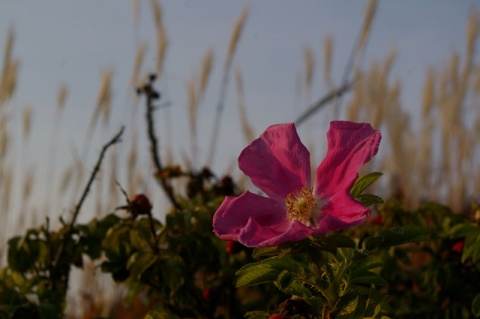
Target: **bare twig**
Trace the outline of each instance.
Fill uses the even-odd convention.
[[[146,111],[147,131],[148,137],[150,141],[150,149],[153,162],[156,169],[159,172],[163,170],[163,166],[159,154],[158,140],[155,134],[154,122],[153,117],[153,112],[157,109],[154,105],[154,101],[160,98],[160,94],[152,87],[153,81],[157,78],[153,75],[151,75],[148,83],[144,85],[144,87],[137,92],[144,93],[146,97]],[[173,190],[171,186],[166,178],[159,178],[157,179],[167,195],[170,201],[175,208],[181,208],[181,206],[176,199]]]
[[[353,82],[349,82],[351,83],[347,83],[340,87],[330,92],[316,103],[309,107],[307,111],[302,114],[295,122],[297,126],[301,124],[316,112],[334,99],[340,96],[351,89],[353,86]]]
[[[72,234],[74,229],[74,225],[79,214],[84,201],[89,192],[95,178],[100,169],[100,167],[107,149],[111,146],[119,142],[120,138],[124,131],[123,125],[120,130],[108,143],[104,145],[101,152],[93,171],[92,172],[89,180],[79,201],[75,208],[72,219],[68,227],[68,231],[64,236],[54,258],[49,266],[50,272],[50,278],[52,289],[56,289],[56,283],[53,279],[57,274],[58,270],[57,266],[60,259],[65,248],[66,242],[71,234]],[[47,229],[47,236],[49,236],[48,227]],[[66,284],[68,284],[68,279],[66,279]],[[47,221],[47,228],[48,226],[48,219]]]
[[[90,176],[90,178],[78,203],[75,208],[72,219],[68,228],[72,229],[77,218],[79,214],[80,210],[87,195],[99,170],[105,154],[108,148],[113,145],[119,142],[120,138],[124,131],[123,125],[120,130],[108,143],[104,145],[93,171]]]

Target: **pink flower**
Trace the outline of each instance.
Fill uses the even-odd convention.
[[[368,124],[343,121],[333,121],[327,134],[328,150],[325,158],[316,170],[313,186],[311,180],[310,154],[300,140],[293,123],[270,126],[262,135],[243,150],[238,159],[240,169],[251,179],[253,183],[269,197],[265,197],[247,191],[237,197],[227,196],[214,215],[213,224],[214,230],[218,237],[224,240],[235,240],[249,247],[275,246],[285,242],[302,240],[310,235],[325,233],[356,225],[363,221],[370,211],[350,196],[349,192],[358,176],[357,170],[372,158],[377,152],[382,135]]]

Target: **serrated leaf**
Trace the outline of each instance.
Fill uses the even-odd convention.
[[[282,291],[287,294],[304,298],[310,298],[312,295],[311,291],[307,288],[300,282],[294,279],[289,271],[283,270],[279,275],[275,281],[276,286]]]
[[[388,286],[388,282],[384,279],[378,275],[372,272],[368,271],[364,273],[357,277],[351,278],[349,281],[354,284],[374,284],[380,286]]]
[[[252,257],[255,259],[257,259],[261,257],[269,256],[269,257],[273,256],[277,254],[277,246],[272,246],[274,247],[266,247],[256,248],[253,250]]]
[[[285,269],[292,271],[294,271],[299,268],[297,262],[290,258],[283,258],[271,257],[273,258],[266,259],[259,262],[249,264],[241,268],[236,274],[238,279],[237,280],[236,287],[248,286],[272,282],[277,279],[278,275]]]
[[[364,206],[370,206],[376,204],[380,204],[384,202],[382,198],[378,196],[371,194],[360,194],[353,198],[362,204]]]
[[[466,237],[470,235],[480,235],[480,228],[474,225],[470,224],[458,224],[453,227],[452,228],[450,232],[451,236],[454,238]]]
[[[355,248],[356,245],[354,239],[353,241],[350,237],[340,234],[332,234],[328,236],[328,240],[330,240],[334,242],[336,247],[338,248],[342,247],[345,248]]]
[[[427,233],[427,230],[419,226],[413,225],[405,225],[382,230],[375,236],[366,238],[363,243],[364,251],[368,253],[373,251],[407,243],[425,240],[425,237]]]
[[[381,176],[384,175],[380,172],[373,172],[368,174],[357,179],[352,188],[350,191],[350,195],[355,198],[358,196],[372,184]]]

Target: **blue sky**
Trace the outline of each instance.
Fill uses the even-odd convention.
[[[11,127],[20,131],[21,109],[28,105],[34,109],[33,135],[28,144],[22,144],[20,136],[16,137],[16,153],[24,158],[21,165],[46,165],[54,142],[60,166],[71,160],[70,149],[72,143],[80,149],[85,145],[85,137],[97,97],[102,70],[113,68],[113,96],[112,117],[107,127],[95,130],[88,153],[82,154],[85,165],[91,168],[102,144],[112,136],[122,124],[131,124],[133,91],[129,84],[136,48],[143,41],[148,42],[148,54],[143,66],[144,74],[155,68],[155,32],[150,9],[150,1],[142,1],[138,22],[133,18],[131,1],[82,1],[72,2],[0,1],[0,46],[3,50],[8,28],[13,27],[16,34],[14,56],[20,59],[21,64],[16,94],[7,106],[13,116]],[[333,76],[338,84],[361,25],[366,1],[306,1],[267,0],[250,2],[250,13],[233,64],[243,72],[248,115],[258,136],[269,124],[294,121],[307,106],[328,92],[323,81],[323,39],[328,33],[334,37],[334,53]],[[158,131],[161,135],[161,143],[172,143],[178,160],[183,153],[189,153],[190,144],[187,119],[187,105],[185,84],[192,74],[200,72],[200,63],[207,49],[214,48],[215,60],[207,94],[201,105],[198,138],[201,151],[196,161],[199,166],[205,164],[221,78],[221,71],[233,24],[247,1],[203,1],[171,0],[161,2],[169,44],[164,72],[157,84],[166,101],[172,102],[172,107],[159,111]],[[421,94],[426,68],[446,62],[454,51],[464,51],[468,14],[477,1],[380,1],[364,60],[366,66],[375,59],[383,59],[393,47],[398,51],[393,75],[402,81],[402,101],[414,114],[421,104]],[[226,171],[246,143],[242,135],[238,119],[237,99],[232,80],[228,93],[214,168],[220,172]],[[296,100],[296,77],[304,69],[303,50],[308,45],[314,51],[316,64],[314,85],[309,99]],[[301,130],[301,134],[318,136],[319,143],[323,143],[328,121],[333,120],[332,113],[321,110]],[[53,129],[58,86],[62,83],[69,85],[69,95],[59,130]],[[148,159],[147,144],[140,144],[140,150],[147,163]],[[135,120],[139,126],[143,120],[141,112]],[[140,126],[139,137],[143,134]]]

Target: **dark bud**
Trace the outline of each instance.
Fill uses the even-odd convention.
[[[203,186],[201,182],[195,179],[193,179],[189,181],[187,185],[187,196],[191,199],[195,197],[198,194],[203,191]]]
[[[226,250],[227,254],[232,255],[238,254],[245,246],[235,241],[227,241],[226,244]]]
[[[230,176],[226,176],[220,180],[219,184],[221,192],[222,195],[229,196],[234,195],[235,190],[235,186],[233,180]]]
[[[208,180],[209,179],[213,177],[214,177],[214,175],[208,167],[204,167],[201,174],[204,178]]]
[[[159,99],[160,97],[160,93],[156,91],[152,91],[151,94],[152,99]]]
[[[136,90],[137,95],[141,95],[143,93],[143,89],[139,87],[137,87]]]
[[[151,211],[152,207],[152,206],[148,198],[143,194],[137,194],[132,198],[131,203],[131,212],[133,216],[144,215],[149,215]]]
[[[149,75],[149,80],[150,82],[154,82],[156,80],[157,76],[157,75],[153,73]]]

